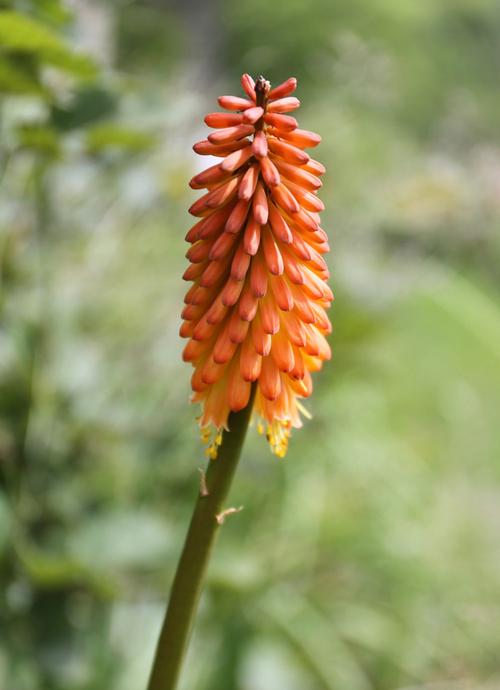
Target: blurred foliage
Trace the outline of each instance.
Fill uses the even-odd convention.
[[[248,690],[485,690],[500,687],[498,604],[500,600],[500,430],[500,297],[499,293],[500,143],[498,72],[499,5],[495,0],[286,2],[180,2],[13,0],[0,3],[0,687],[6,690],[134,690],[144,686],[167,593],[196,491],[202,456],[193,410],[187,405],[190,370],[180,362],[179,319],[188,207],[194,196],[185,183],[202,164],[191,155],[191,143],[204,135],[200,123],[220,92],[235,92],[241,71],[264,73],[275,82],[296,73],[303,102],[300,125],[323,133],[317,157],[329,166],[322,193],[334,251],[330,261],[338,300],[332,312],[334,360],[318,379],[309,407],[314,418],[293,435],[288,457],[278,462],[255,432],[250,434],[231,499],[245,511],[226,522],[217,549],[181,688]]]

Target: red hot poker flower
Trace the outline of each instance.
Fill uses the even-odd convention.
[[[312,393],[311,372],[317,371],[330,356],[330,349],[325,337],[332,329],[325,311],[334,297],[326,282],[329,275],[323,256],[329,249],[327,235],[321,227],[319,213],[325,208],[317,195],[325,168],[303,150],[315,146],[322,140],[317,134],[299,128],[295,118],[287,114],[300,106],[299,100],[291,95],[296,89],[296,79],[291,78],[273,89],[262,76],[255,81],[247,73],[240,79],[246,97],[221,96],[218,104],[227,111],[208,114],[204,120],[215,131],[193,147],[198,154],[215,156],[223,159],[194,177],[190,183],[191,188],[207,190],[188,210],[199,219],[185,237],[191,246],[187,254],[190,264],[183,277],[193,283],[186,295],[180,336],[190,339],[183,352],[183,359],[192,363],[194,370],[192,378],[193,401],[203,404],[200,422],[209,457],[215,457],[230,412],[242,410],[249,403],[252,384],[257,386],[253,413],[260,418],[259,431],[267,424],[267,437],[274,453],[282,457],[286,451],[291,427],[301,427],[300,413],[308,415],[300,401]]]

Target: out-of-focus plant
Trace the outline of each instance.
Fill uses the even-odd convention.
[[[50,561],[42,556],[38,546],[47,528],[56,525],[60,518],[42,500],[33,502],[33,491],[39,452],[29,446],[30,426],[41,397],[50,396],[51,404],[64,410],[64,393],[44,386],[47,347],[51,340],[55,320],[51,301],[48,258],[63,238],[53,197],[56,171],[70,161],[91,160],[98,166],[114,158],[143,151],[151,145],[151,136],[119,123],[119,89],[115,78],[105,73],[93,59],[71,47],[67,36],[73,17],[59,0],[46,0],[35,2],[3,2],[0,11],[0,173],[1,177],[0,258],[0,508],[2,523],[7,526],[0,544],[0,567],[5,599],[0,611],[1,626],[8,626],[9,636],[2,640],[2,652],[10,661],[4,672],[0,670],[0,684],[9,687],[57,687],[52,664],[41,663],[39,640],[57,633],[61,605],[65,607],[72,584],[87,576],[101,590],[107,587],[67,559]],[[49,629],[35,625],[29,633],[23,611],[44,610],[47,605],[53,609],[53,621]],[[68,446],[74,458],[79,454],[77,433]],[[34,650],[29,662],[26,658],[27,646]]]

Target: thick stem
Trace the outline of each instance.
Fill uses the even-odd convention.
[[[211,460],[199,493],[171,590],[170,599],[158,643],[148,686],[148,690],[174,690],[177,684],[183,659],[189,639],[209,559],[216,536],[223,521],[224,505],[238,462],[252,410],[255,385],[249,403],[245,409],[237,413],[231,413],[228,420],[229,432],[224,432],[216,460]]]

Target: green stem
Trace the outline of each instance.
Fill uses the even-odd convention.
[[[216,459],[210,461],[205,480],[199,493],[171,590],[170,599],[158,643],[148,686],[148,690],[174,690],[177,684],[183,659],[189,639],[207,567],[215,539],[223,520],[221,515],[227,506],[224,505],[239,459],[252,409],[255,386],[253,386],[250,400],[246,408],[240,412],[230,414],[228,423],[229,431],[224,433],[222,442]]]

